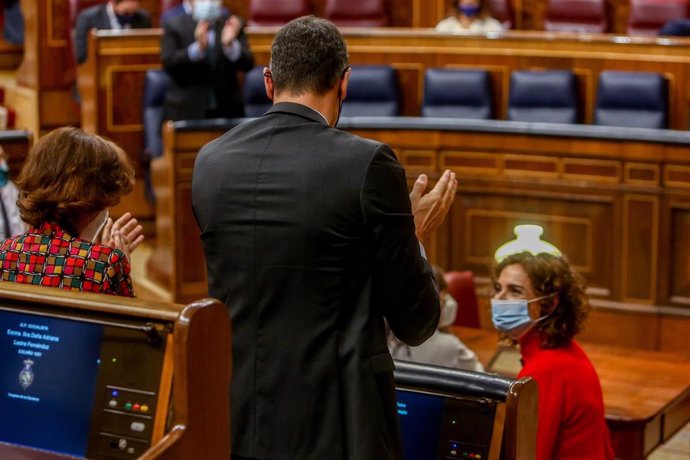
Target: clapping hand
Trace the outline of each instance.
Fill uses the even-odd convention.
[[[102,245],[110,246],[121,250],[125,253],[127,257],[139,246],[144,239],[143,231],[143,227],[139,225],[137,219],[133,217],[131,213],[127,212],[115,221],[111,218],[108,219],[103,229],[101,239]]]
[[[207,50],[209,45],[208,32],[210,24],[208,21],[202,21],[204,20],[198,22],[195,29],[194,34],[195,41],[198,42],[202,50]]]
[[[428,193],[424,194],[428,184],[428,180],[427,176],[423,174],[419,176],[414,185],[410,195],[415,224],[417,238],[421,241],[426,240],[442,224],[449,209],[455,198],[457,187],[457,181],[455,173],[447,169],[441,177],[434,188]]]
[[[221,34],[221,43],[224,48],[230,46],[240,33],[242,26],[241,20],[237,16],[233,15],[225,21]]]

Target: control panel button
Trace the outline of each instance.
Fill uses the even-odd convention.
[[[108,402],[109,407],[114,408],[118,406],[118,404],[117,400],[113,399]]]
[[[143,432],[146,428],[146,427],[145,423],[141,422],[132,422],[130,425],[130,429],[135,432]]]
[[[146,413],[149,411],[149,406],[144,404],[145,405],[141,405],[140,410],[141,412]]]
[[[118,448],[121,450],[125,450],[127,447],[127,440],[123,438],[120,438],[118,442]]]

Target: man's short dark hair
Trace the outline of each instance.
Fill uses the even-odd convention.
[[[336,86],[349,65],[349,58],[345,42],[341,34],[335,25],[329,21],[312,16],[304,16],[291,21],[278,31],[272,44],[271,59],[270,65],[275,93],[287,92],[296,95],[311,93],[322,95]]]

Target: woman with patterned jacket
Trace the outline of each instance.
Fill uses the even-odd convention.
[[[142,228],[128,212],[114,223],[108,216],[108,208],[117,204],[122,196],[130,192],[134,181],[134,171],[124,151],[113,143],[75,128],[58,128],[41,138],[29,153],[16,184],[19,190],[18,205],[21,217],[30,226],[27,232],[4,240],[0,246],[0,279],[4,281],[115,295],[135,296],[130,275],[129,253],[143,241]]]

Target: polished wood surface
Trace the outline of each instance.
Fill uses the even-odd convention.
[[[84,317],[126,321],[150,321],[158,327],[169,327],[171,332],[165,354],[159,390],[162,404],[159,408],[170,406],[169,412],[161,409],[156,415],[155,427],[162,431],[165,426],[172,427],[164,434],[154,435],[154,445],[139,458],[181,460],[196,458],[224,460],[230,458],[229,419],[229,385],[231,374],[231,340],[229,315],[225,306],[213,299],[202,299],[187,305],[146,302],[135,299],[67,291],[58,289],[2,282],[0,293],[4,308],[29,308],[34,311],[76,318]],[[0,443],[0,458],[42,460],[67,458],[61,455]]]
[[[641,351],[617,346],[581,343],[597,371],[601,383],[607,420],[617,458],[630,459],[641,459],[667,440],[690,420],[690,361],[674,353]],[[462,340],[468,347],[476,352],[483,365],[488,366],[497,349],[498,335],[496,331],[455,327],[451,331]],[[520,362],[515,361],[517,371]]]

